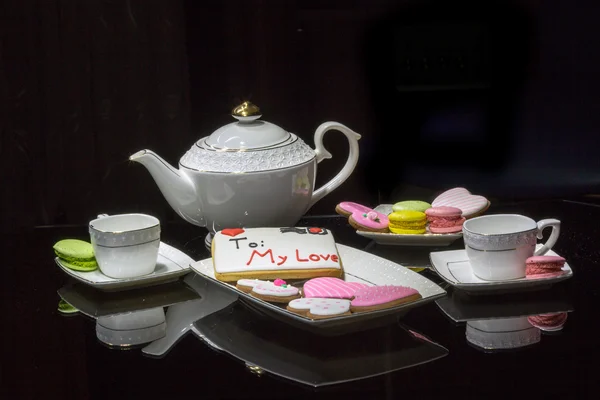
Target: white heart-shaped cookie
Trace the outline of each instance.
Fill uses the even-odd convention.
[[[301,298],[290,301],[287,308],[290,311],[302,314],[314,319],[318,319],[332,317],[349,313],[350,309],[350,300],[342,299],[320,298]]]

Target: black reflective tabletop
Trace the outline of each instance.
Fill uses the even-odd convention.
[[[87,238],[86,226],[47,227],[4,238],[6,247],[2,291],[2,398],[28,399],[183,398],[359,398],[411,398],[533,396],[537,398],[597,398],[600,386],[594,372],[600,349],[597,343],[600,270],[599,228],[600,206],[570,199],[512,203],[495,202],[487,213],[520,213],[536,219],[555,217],[562,222],[561,235],[553,250],[566,258],[574,273],[572,278],[541,290],[475,296],[455,289],[431,269],[429,252],[463,248],[462,239],[442,248],[378,245],[359,235],[338,215],[306,217],[299,225],[330,228],[339,243],[366,251],[409,267],[446,289],[448,295],[410,311],[405,315],[359,331],[328,336],[296,328],[261,312],[256,306],[192,273],[169,284],[118,292],[103,292],[72,279],[54,264],[52,245],[62,238]],[[206,230],[182,223],[164,224],[161,239],[198,261],[210,256],[204,245]],[[80,311],[72,314],[61,314],[56,309],[61,297]]]

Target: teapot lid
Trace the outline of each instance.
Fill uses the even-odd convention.
[[[291,138],[291,134],[280,127],[274,124],[258,119],[262,116],[259,107],[248,101],[246,101],[241,104],[232,110],[232,115],[237,121],[223,126],[215,131],[208,137],[204,141],[204,145],[216,150],[224,151],[247,150],[260,149],[279,146],[289,142]]]

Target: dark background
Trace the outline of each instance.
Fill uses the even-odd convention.
[[[199,138],[230,122],[229,110],[246,98],[261,106],[263,118],[296,133],[312,146],[315,127],[327,120],[339,121],[361,134],[361,158],[356,171],[346,183],[311,209],[310,213],[331,213],[336,203],[346,199],[370,204],[401,199],[403,185],[439,190],[458,185],[491,197],[528,198],[596,193],[600,179],[597,138],[600,116],[598,30],[599,3],[591,1],[517,1],[485,2],[486,9],[473,2],[362,0],[329,1],[63,0],[0,0],[0,155],[3,187],[1,218],[3,228],[24,228],[36,225],[85,223],[97,214],[136,211],[148,212],[166,220],[177,219],[144,168],[127,160],[137,150],[151,148],[173,164]],[[319,165],[318,184],[330,179],[344,164],[348,148],[342,134],[329,134],[324,142],[335,157]]]

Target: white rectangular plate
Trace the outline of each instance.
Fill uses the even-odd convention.
[[[513,280],[499,281],[488,281],[480,279],[472,273],[472,270],[465,250],[452,250],[454,251],[430,252],[430,258],[433,269],[446,281],[455,288],[470,292],[490,292],[506,290],[511,290],[528,289],[553,284],[571,278],[574,274],[567,262],[563,267],[564,275],[553,277],[532,279],[530,278],[522,278]],[[557,255],[554,251],[550,250],[547,255]]]
[[[356,233],[361,236],[369,238],[379,244],[386,245],[409,246],[447,246],[462,237],[462,232],[445,234],[433,234],[428,231],[424,234],[418,235],[410,235],[390,233],[386,233],[359,231],[357,229]],[[376,207],[374,210],[381,213],[388,215],[392,212],[392,204],[383,204]]]
[[[105,291],[112,291],[143,287],[175,281],[180,277],[190,272],[190,265],[194,260],[179,250],[165,243],[161,242],[159,248],[159,253],[156,268],[153,273],[139,277],[118,279],[106,276],[98,269],[89,272],[85,272],[73,270],[63,265],[57,256],[55,259],[56,264],[66,273],[75,279],[83,283]]]
[[[344,280],[351,282],[360,282],[372,285],[399,285],[413,287],[423,296],[420,300],[388,309],[366,312],[326,319],[314,320],[292,313],[281,306],[258,299],[237,289],[234,285],[219,281],[215,278],[213,264],[211,258],[196,262],[191,265],[192,270],[202,276],[207,278],[236,293],[242,298],[271,311],[284,318],[310,325],[314,327],[326,328],[364,321],[393,314],[397,314],[433,301],[447,293],[440,287],[430,280],[400,265],[375,255],[343,245],[337,244],[338,250],[344,266],[345,275]]]

